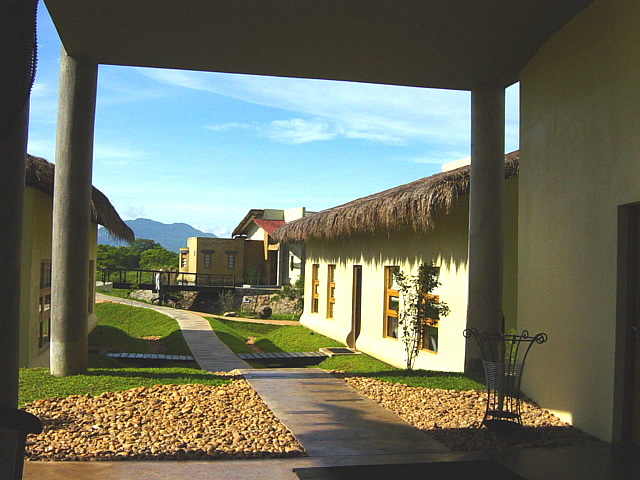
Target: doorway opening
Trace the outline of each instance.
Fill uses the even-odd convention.
[[[362,294],[362,265],[355,265],[353,266],[352,304],[352,312],[351,331],[347,341],[348,347],[355,348],[357,339],[359,337],[361,328],[361,316]]]
[[[617,357],[619,378],[617,391],[621,393],[622,401],[622,415],[620,419],[620,436],[622,441],[640,446],[640,204],[624,205],[619,209],[618,276],[618,300],[619,304],[618,319],[618,326]]]

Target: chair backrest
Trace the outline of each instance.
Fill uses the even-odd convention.
[[[24,463],[24,454],[27,434],[39,434],[42,430],[42,425],[39,419],[35,416],[27,412],[17,409],[5,407],[0,407],[0,478],[10,480],[18,480],[22,478],[23,467]]]

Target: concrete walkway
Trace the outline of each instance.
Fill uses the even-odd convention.
[[[449,452],[448,448],[418,430],[372,400],[357,393],[343,381],[318,368],[293,368],[289,369],[262,369],[240,370],[244,377],[274,413],[291,431],[310,457],[414,454],[421,453]]]
[[[233,370],[250,368],[249,364],[237,357],[214,333],[208,321],[201,317],[188,311],[148,304],[132,300],[109,296],[97,293],[95,298],[100,301],[120,303],[154,310],[175,319],[178,323],[184,338],[200,368],[205,371],[212,372],[227,372]]]

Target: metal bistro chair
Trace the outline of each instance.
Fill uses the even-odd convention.
[[[42,425],[39,419],[35,416],[25,411],[13,408],[0,407],[0,478],[10,480],[18,480],[22,478],[26,440],[27,434],[39,434],[42,430]]]
[[[520,404],[522,393],[520,389],[522,374],[526,358],[531,348],[534,343],[541,344],[547,342],[547,335],[543,332],[531,337],[525,329],[521,334],[499,334],[479,333],[475,328],[465,329],[463,333],[466,338],[474,337],[478,343],[482,354],[487,388],[487,405],[483,420],[478,428],[484,425],[491,430],[503,433],[519,430],[522,426],[520,410]]]

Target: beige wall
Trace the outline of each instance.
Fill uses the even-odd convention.
[[[42,348],[38,348],[39,324],[40,266],[42,261],[51,261],[52,198],[34,187],[26,187],[25,195],[22,258],[20,343],[19,363],[21,367],[49,366],[49,351],[48,344]],[[90,271],[87,286],[89,292],[95,294],[95,263],[97,255],[97,225],[91,224],[89,256],[94,266]],[[95,296],[93,294],[87,307],[88,315],[89,331],[93,330],[99,319],[93,312],[93,307]]]
[[[450,315],[440,320],[438,354],[422,351],[416,360],[414,368],[447,371],[463,371],[465,340],[462,333],[466,326],[467,293],[468,219],[468,197],[462,197],[448,215],[439,217],[436,229],[421,235],[410,232],[388,236],[364,237],[332,242],[309,241],[306,246],[305,309],[301,322],[313,330],[345,343],[351,329],[353,265],[362,265],[362,327],[356,346],[360,350],[392,365],[405,368],[405,352],[402,341],[383,337],[384,267],[397,265],[405,273],[416,274],[419,265],[431,261],[440,268],[439,298],[451,308]],[[507,201],[505,229],[508,233],[505,242],[509,252],[515,251],[517,199],[517,179],[506,181],[506,195]],[[334,319],[327,319],[327,267],[330,263],[336,265],[336,285]],[[319,264],[319,313],[311,314],[312,267],[314,263]],[[514,259],[506,259],[505,264],[505,285],[515,285],[517,270]],[[506,315],[515,323],[516,298],[504,302]],[[513,288],[504,290],[513,294]]]
[[[603,439],[611,440],[614,417],[614,394],[616,325],[617,209],[619,205],[640,201],[640,63],[638,59],[640,40],[640,1],[596,1],[555,35],[528,64],[521,74],[521,142],[519,244],[519,324],[533,333],[547,332],[549,343],[533,348],[524,378],[524,390],[544,407],[558,412],[577,426]]]
[[[187,239],[188,255],[188,263],[186,268],[179,267],[179,271],[193,273],[225,275],[235,275],[237,286],[245,282],[245,266],[251,263],[255,264],[260,271],[263,279],[269,272],[268,263],[264,261],[263,241],[248,240],[240,238],[234,239],[199,237],[191,237]],[[237,251],[234,269],[228,269],[228,256],[226,252]],[[206,269],[204,263],[205,255],[204,250],[211,250],[211,267]],[[186,279],[192,281],[194,279]]]
[[[245,250],[244,257],[244,264],[245,268],[252,264],[260,273],[259,283],[268,285],[271,272],[269,262],[264,260],[264,240],[245,240],[244,246]],[[243,283],[249,283],[249,279],[243,277]],[[275,252],[269,252],[269,254],[275,254]],[[264,236],[264,230],[260,229],[263,234]],[[247,273],[243,270],[245,274]]]
[[[40,265],[42,261],[51,261],[52,202],[51,197],[32,187],[27,187],[25,191],[25,198],[23,227],[22,264],[21,309],[20,336],[20,366],[23,367],[48,365],[48,345],[42,349],[38,348],[39,323]]]

